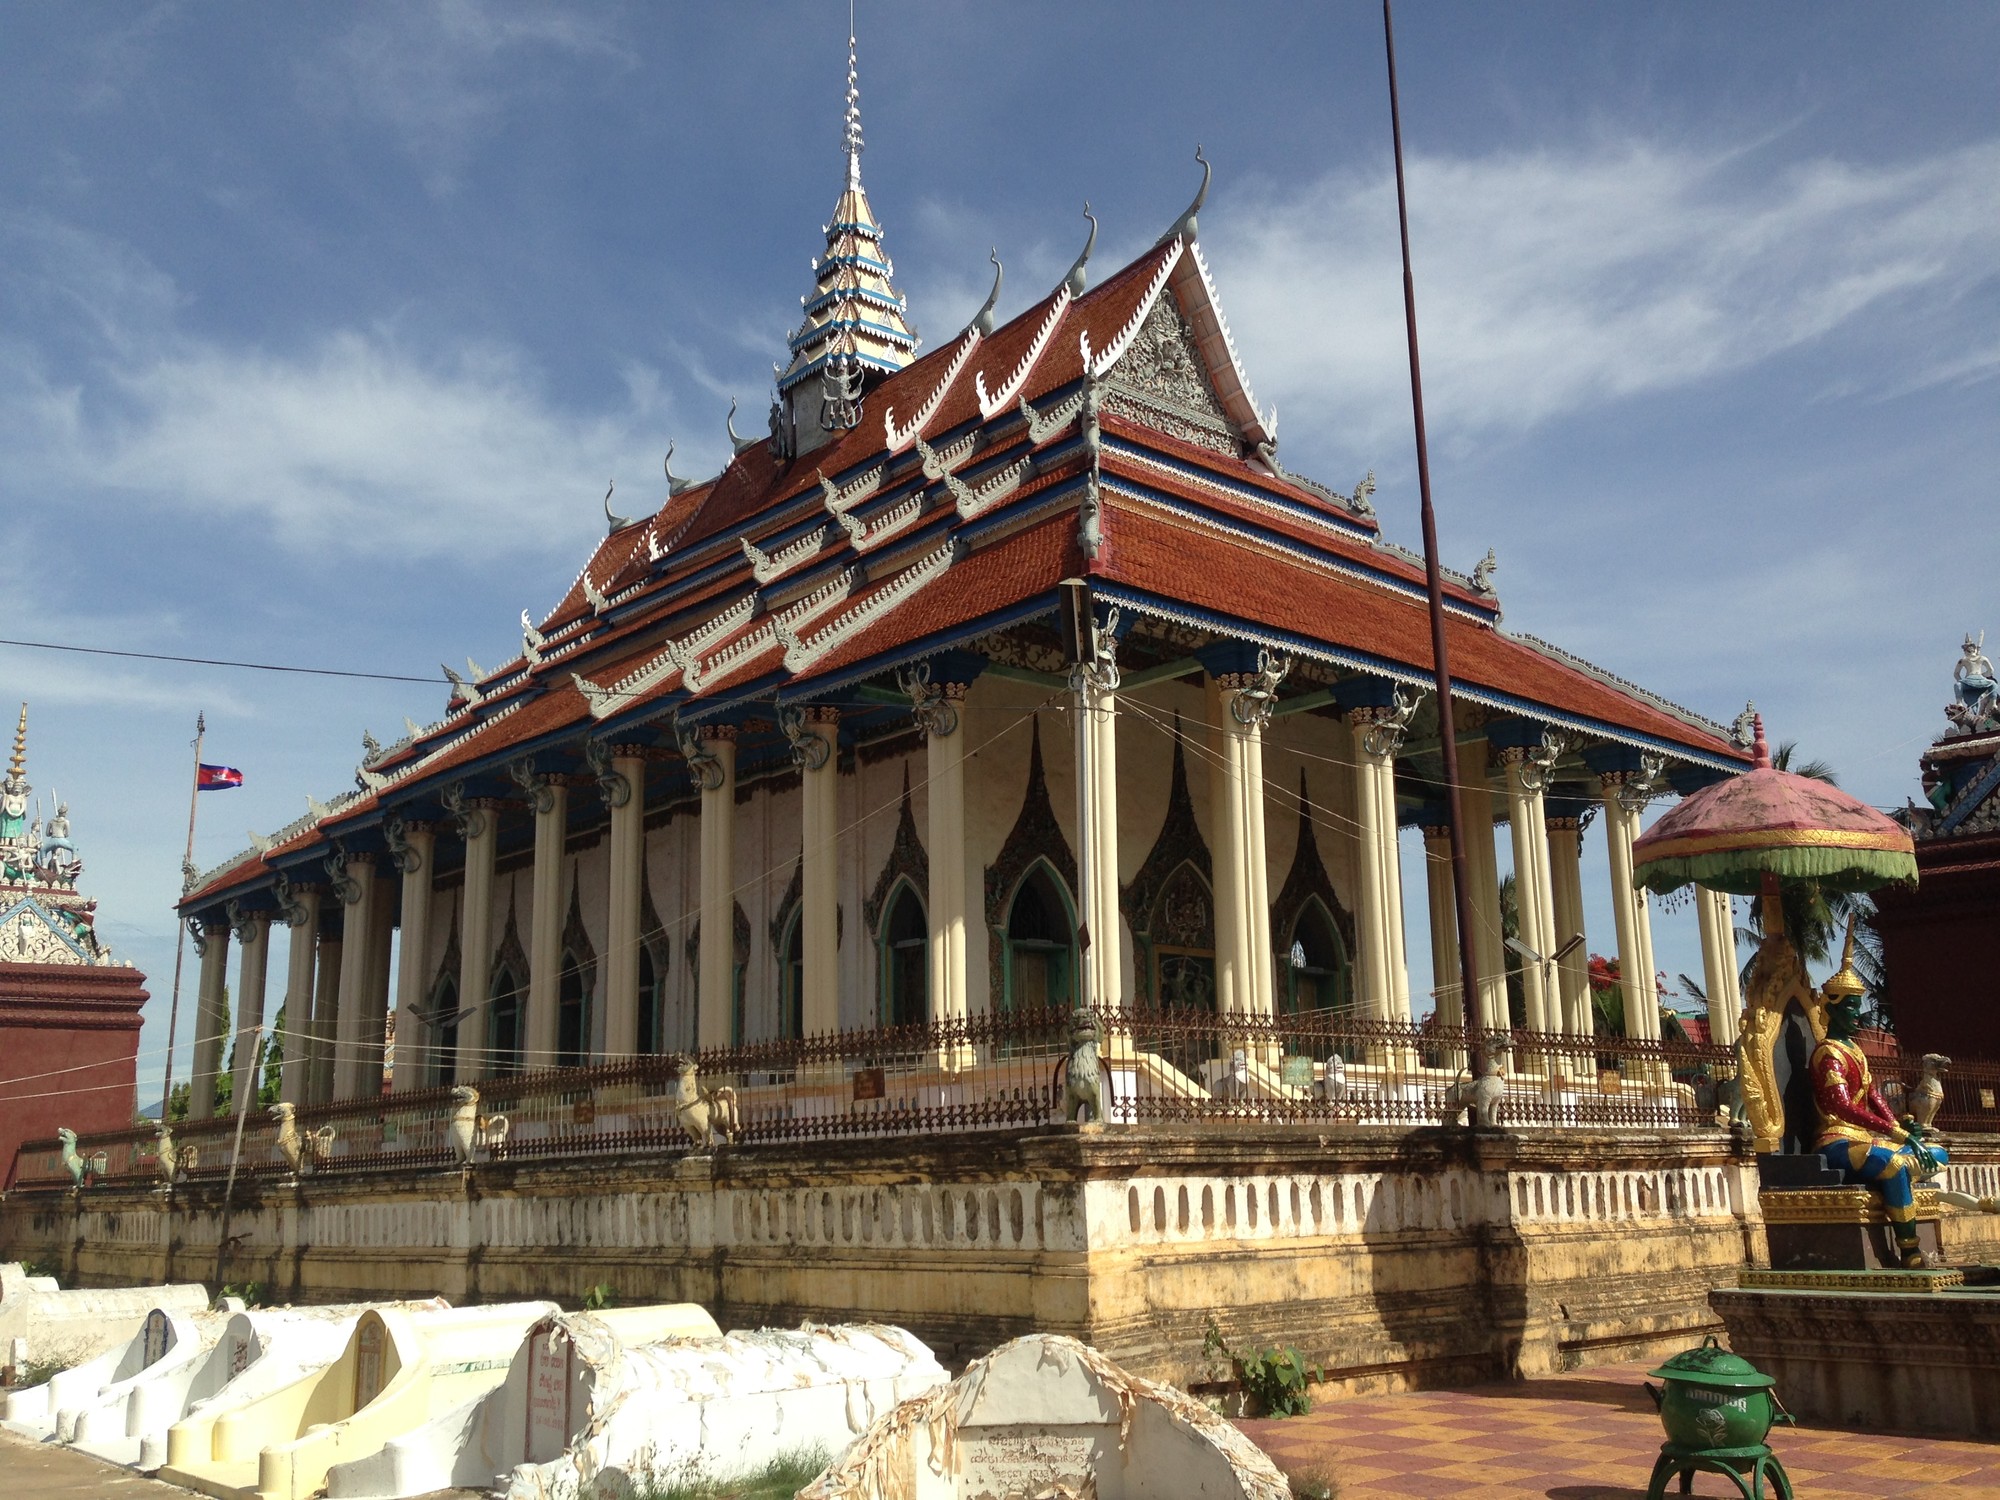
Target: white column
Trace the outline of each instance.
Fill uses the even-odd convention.
[[[463,802],[458,814],[465,841],[464,881],[460,911],[460,969],[457,1006],[464,1014],[458,1025],[454,1076],[457,1082],[470,1083],[484,1077],[488,1070],[485,1040],[490,1018],[490,993],[493,952],[493,900],[499,812],[480,798]]]
[[[598,778],[610,810],[609,845],[609,886],[606,951],[599,967],[604,977],[605,1024],[604,1043],[607,1058],[625,1059],[638,1051],[638,1001],[644,844],[645,746],[622,745],[612,748],[609,773]]]
[[[1212,849],[1216,927],[1215,959],[1218,1014],[1246,1013],[1254,1009],[1254,979],[1249,966],[1247,832],[1243,788],[1246,779],[1243,736],[1231,722],[1230,704],[1236,694],[1223,683],[1236,681],[1234,675],[1209,678],[1208,706],[1211,725],[1210,803],[1214,821]]]
[[[1551,875],[1545,837],[1544,799],[1539,769],[1529,762],[1524,748],[1510,746],[1501,751],[1507,790],[1521,942],[1546,959],[1556,947]],[[1538,1033],[1561,1030],[1560,1015],[1547,966],[1523,956],[1521,965],[1527,1028]]]
[[[1121,917],[1118,900],[1115,649],[1107,644],[1101,662],[1083,667],[1074,716],[1078,842],[1079,924],[1089,944],[1079,955],[1079,1004],[1102,1007],[1123,1006],[1120,954]]]
[[[1642,1039],[1658,1039],[1660,1026],[1651,949],[1649,916],[1643,893],[1636,888],[1633,880],[1632,847],[1639,821],[1639,811],[1625,807],[1618,793],[1633,773],[1615,771],[1600,775],[1606,840],[1624,1005],[1626,1036]]]
[[[1458,948],[1455,897],[1450,857],[1450,831],[1448,827],[1426,827],[1423,831],[1425,849],[1433,986],[1438,1024],[1454,1029],[1464,1025],[1463,987]]]
[[[391,976],[398,893],[388,880],[377,878],[370,901],[368,966],[362,989],[358,1027],[359,1049],[355,1058],[354,1098],[376,1098],[382,1093],[389,1013]]]
[[[1407,1024],[1412,1018],[1408,971],[1405,918],[1400,859],[1400,823],[1395,794],[1394,758],[1405,732],[1398,726],[1378,726],[1380,744],[1385,746],[1378,763],[1372,767],[1378,803],[1377,826],[1383,841],[1383,856],[1380,876],[1383,882],[1383,907],[1389,992],[1389,1019]]]
[[[284,1005],[286,1033],[278,1040],[284,1052],[281,1067],[281,1098],[295,1106],[307,1103],[310,1096],[314,998],[313,990],[320,929],[320,890],[313,886],[288,886],[285,898],[285,919],[290,930],[286,990]]]
[[[698,1045],[702,1048],[722,1048],[732,1044],[734,999],[734,860],[735,730],[733,726],[703,726],[700,732],[703,757],[695,766],[701,788],[700,921],[698,1012]]]
[[[807,1037],[839,1031],[838,910],[838,713],[834,708],[818,706],[802,709],[803,733],[799,748],[802,779],[801,936],[802,969],[801,1030]],[[936,842],[940,791],[934,775],[930,791],[931,850],[929,907],[933,1007],[938,1006],[942,992],[936,959],[941,936],[940,861]],[[931,754],[935,765],[937,740],[933,738]]]
[[[562,880],[566,841],[568,785],[542,777],[534,782],[530,795],[533,812],[534,846],[531,888],[529,967],[525,1037],[525,1067],[531,1071],[556,1066],[559,1047],[559,998],[562,929],[564,917]]]
[[[229,926],[219,919],[200,923],[198,941],[200,957],[193,1064],[190,1082],[188,1119],[205,1120],[213,1117],[215,1088],[221,1065],[222,1039],[228,1025],[226,992]]]
[[[1738,1038],[1740,1005],[1740,974],[1737,967],[1731,898],[1725,893],[1698,886],[1697,903],[1705,988],[1708,1000],[1711,1039],[1716,1045],[1733,1046]]]
[[[1217,858],[1219,899],[1227,880],[1227,919],[1219,923],[1218,938],[1231,949],[1226,964],[1218,952],[1218,968],[1233,975],[1234,998],[1229,1008],[1246,1014],[1265,1016],[1275,1014],[1275,977],[1270,935],[1268,860],[1265,838],[1262,733],[1269,702],[1244,698],[1244,690],[1261,681],[1255,674],[1231,674],[1216,678],[1220,760],[1214,783],[1214,805],[1220,810]],[[1249,704],[1243,711],[1250,723],[1239,717],[1239,705]]]
[[[1580,818],[1556,815],[1545,819],[1545,830],[1549,848],[1552,901],[1557,947],[1585,932],[1581,863],[1581,835]],[[1559,1011],[1563,1030],[1574,1035],[1590,1035],[1594,1030],[1594,1018],[1588,978],[1588,943],[1584,943],[1565,956],[1558,965]]]
[[[401,944],[396,987],[396,1056],[391,1088],[399,1093],[423,1087],[429,1078],[432,1029],[419,1017],[428,1007],[430,931],[433,897],[435,831],[428,823],[402,823],[397,828],[397,860],[401,875],[400,902]]]
[[[1358,852],[1356,885],[1358,954],[1356,996],[1361,1015],[1372,1020],[1390,1019],[1392,1000],[1384,870],[1386,854],[1380,798],[1376,784],[1376,764],[1382,757],[1366,747],[1380,742],[1369,738],[1376,711],[1361,707],[1345,715],[1352,734]]]
[[[1502,940],[1492,792],[1488,779],[1487,746],[1483,739],[1465,743],[1459,764],[1463,784],[1459,791],[1461,837],[1465,839],[1473,923],[1472,946],[1479,973],[1475,1024],[1486,1030],[1507,1030],[1510,1026],[1506,987],[1505,948]]]
[[[241,946],[236,1004],[234,1068],[232,1075],[232,1110],[254,1109],[261,1069],[256,1066],[265,1007],[270,919],[267,913],[232,913],[232,929]]]
[[[336,904],[333,910],[334,926],[330,931],[323,916],[316,960],[311,1034],[307,1062],[306,1104],[328,1103],[333,1096],[333,1065],[335,1046],[336,1005],[343,971],[343,907]]]
[[[369,1043],[366,1014],[368,982],[374,968],[373,959],[376,867],[372,856],[359,856],[346,860],[344,878],[335,888],[345,907],[343,922],[346,954],[337,994],[332,1098],[339,1101],[361,1096],[365,1056]]]

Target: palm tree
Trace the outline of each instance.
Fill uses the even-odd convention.
[[[1873,925],[1874,904],[1866,894],[1825,890],[1816,880],[1786,880],[1782,887],[1782,914],[1786,933],[1807,962],[1830,968],[1838,962],[1849,919],[1857,920],[1855,966],[1865,985],[1873,1024],[1890,1029],[1886,980],[1882,962],[1880,938]],[[1828,762],[1815,758],[1794,764],[1798,753],[1796,741],[1782,743],[1771,761],[1774,768],[1837,787],[1837,774]],[[1746,927],[1738,933],[1739,942],[1747,942],[1753,952],[1764,936],[1763,896],[1751,897]],[[1747,983],[1749,965],[1746,961],[1742,971]]]

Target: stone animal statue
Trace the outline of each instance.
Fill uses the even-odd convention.
[[[479,1090],[469,1085],[456,1085],[452,1090],[453,1110],[448,1123],[448,1135],[460,1164],[470,1167],[479,1148],[493,1149],[505,1141],[509,1129],[509,1119],[503,1114],[483,1115],[479,1113]]]
[[[73,1184],[79,1187],[87,1185],[108,1170],[108,1152],[100,1150],[85,1158],[78,1153],[76,1132],[67,1127],[60,1127],[57,1132],[61,1150],[61,1158],[72,1179]]]
[[[156,1169],[163,1182],[171,1184],[179,1180],[196,1167],[199,1155],[198,1146],[177,1146],[170,1124],[163,1120],[155,1123],[156,1137]]]
[[[1330,1054],[1325,1061],[1321,1088],[1324,1101],[1331,1103],[1344,1101],[1348,1096],[1348,1085],[1343,1056],[1337,1051]]]
[[[317,1131],[299,1132],[295,1120],[295,1106],[288,1102],[280,1102],[270,1107],[270,1113],[277,1121],[277,1145],[294,1175],[316,1169],[330,1159],[336,1132],[332,1124],[322,1125]]]
[[[1924,1053],[1921,1059],[1921,1077],[1908,1091],[1906,1102],[1909,1116],[1926,1132],[1930,1131],[1944,1098],[1943,1076],[1951,1066],[1951,1059],[1944,1054]]]
[[[697,1149],[711,1148],[734,1140],[741,1133],[736,1091],[727,1086],[711,1090],[700,1086],[697,1063],[690,1057],[678,1054],[675,1103],[675,1115],[681,1126]]]
[[[1073,1122],[1102,1122],[1104,1117],[1098,1023],[1093,1013],[1079,1009],[1073,1019],[1070,1034],[1071,1051],[1063,1064],[1065,1080],[1059,1111],[1063,1119]]]
[[[1493,1129],[1498,1127],[1500,1107],[1505,1094],[1505,1085],[1497,1059],[1483,1052],[1475,1060],[1476,1075],[1463,1075],[1446,1089],[1442,1103],[1441,1124],[1448,1126],[1458,1125],[1469,1110],[1473,1129]]]

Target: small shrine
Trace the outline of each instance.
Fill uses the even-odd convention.
[[[1911,802],[1898,816],[1913,833],[1919,877],[1917,886],[1883,890],[1876,896],[1877,919],[1901,1049],[1910,1056],[1929,1052],[1988,1057],[2000,1052],[2000,969],[1996,969],[2000,929],[2000,687],[1981,634],[1966,636],[1952,672],[1951,697],[1944,710],[1948,726],[1919,757],[1924,803]]]
[[[46,819],[27,777],[28,705],[22,704],[5,780],[0,782],[0,1151],[9,1162],[22,1139],[50,1135],[60,1126],[83,1132],[124,1128],[131,1123],[136,1103],[135,1071],[141,1008],[148,997],[142,973],[114,958],[95,930],[96,903],[78,890],[83,864],[71,834],[68,805],[54,796]]]

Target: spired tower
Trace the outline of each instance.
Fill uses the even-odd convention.
[[[843,144],[847,177],[831,220],[824,228],[827,249],[813,261],[815,288],[801,299],[805,319],[788,340],[790,364],[775,368],[777,392],[771,411],[772,442],[779,456],[787,459],[812,451],[858,425],[867,392],[911,362],[919,341],[906,321],[907,303],[891,282],[894,271],[861,180],[860,160],[864,147],[860,118],[856,42],[851,32]]]
[[[134,1117],[140,1011],[147,997],[142,973],[114,958],[95,932],[96,903],[78,892],[83,865],[71,836],[67,805],[57,800],[48,819],[30,813],[32,788],[26,777],[28,708],[22,704],[5,780],[0,780],[0,1180],[11,1181],[16,1149],[23,1140],[46,1138],[65,1125],[81,1134],[129,1127]]]

